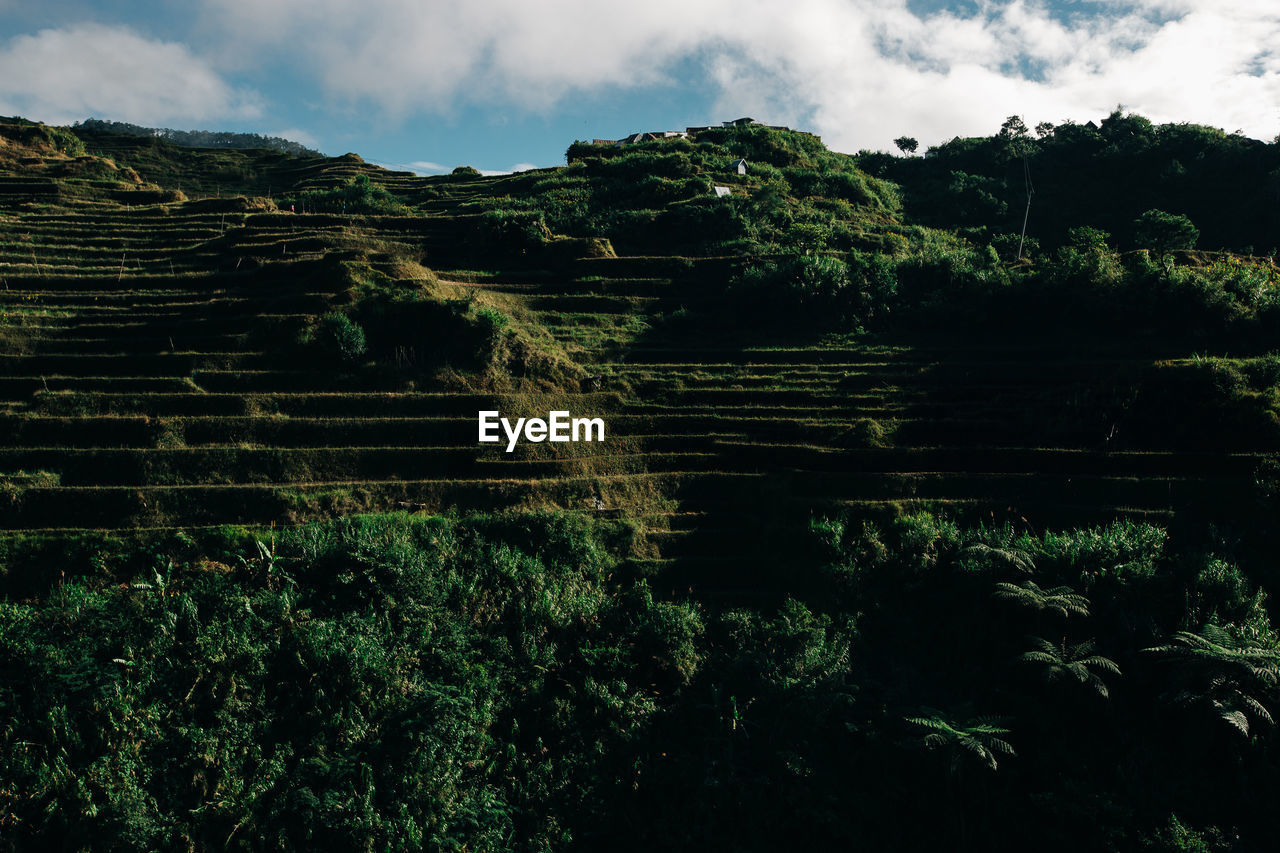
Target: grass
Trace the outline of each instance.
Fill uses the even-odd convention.
[[[113,162],[93,169],[182,193],[185,198],[133,205],[111,185],[51,176],[68,161],[50,153],[31,181],[81,182],[42,201],[4,211],[0,225],[0,378],[12,413],[0,417],[0,462],[10,470],[45,472],[7,478],[19,509],[12,526],[111,526],[289,522],[362,510],[494,506],[648,513],[655,518],[715,519],[727,541],[769,515],[850,500],[883,507],[1024,505],[1075,512],[1083,501],[1154,514],[1219,499],[1215,470],[1244,495],[1258,459],[1248,454],[1164,453],[1154,435],[1120,432],[1122,447],[1103,444],[1155,357],[1138,353],[1048,355],[1023,348],[877,340],[853,333],[767,338],[699,325],[717,290],[705,285],[735,269],[733,259],[671,255],[493,260],[471,251],[468,235],[491,200],[559,180],[555,172],[522,178],[416,178],[386,173],[357,160],[294,159],[263,152],[184,152],[143,140],[100,137],[88,146]],[[413,376],[374,362],[338,369],[295,358],[279,346],[282,331],[330,311],[352,310],[366,293],[391,291],[450,304],[498,329],[490,358],[482,364],[447,363]],[[475,443],[475,414],[481,407],[519,418],[558,409],[607,419],[604,444],[523,445],[512,455]],[[300,214],[278,209],[271,199],[329,193],[362,175],[418,215]],[[647,539],[641,556],[655,561],[693,541],[677,532]],[[866,222],[866,234],[896,233],[897,224]],[[1246,402],[1265,404],[1266,389],[1250,387]],[[1220,362],[1202,357],[1197,369],[1224,370]],[[1192,353],[1160,353],[1175,366]],[[1241,361],[1246,379],[1263,369]]]

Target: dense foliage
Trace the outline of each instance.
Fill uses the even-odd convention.
[[[0,538],[0,849],[634,850],[1259,850],[1274,846],[1279,779],[1280,637],[1272,610],[1280,487],[1280,274],[1272,247],[1278,146],[1191,125],[1158,125],[1116,111],[1098,126],[1007,124],[993,137],[952,141],[918,156],[833,154],[811,135],[743,125],[631,146],[573,144],[565,168],[489,178],[466,166],[434,179],[385,172],[360,161],[238,150],[194,152],[90,123],[71,130],[6,121],[5,311],[0,319],[7,407],[0,496],[10,530]],[[474,411],[490,406],[540,413],[555,405],[610,416],[610,442],[588,447],[474,447]],[[446,507],[574,507],[546,514],[332,516],[353,511]]]
[[[849,248],[857,244],[865,224],[891,220],[899,204],[894,187],[860,172],[848,156],[831,152],[813,135],[751,126],[707,130],[693,139],[674,139],[617,147],[577,142],[567,150],[568,167],[554,172],[532,172],[504,183],[508,194],[482,202],[486,208],[536,214],[552,232],[581,237],[605,237],[629,251],[679,250],[736,253],[769,251],[774,246],[800,243],[810,248]],[[729,187],[731,195],[718,198],[712,186]],[[749,162],[742,176],[733,165],[742,158]]]
[[[282,206],[291,206],[302,212],[324,213],[390,215],[409,213],[409,209],[389,191],[371,181],[368,175],[359,174],[338,187],[307,190],[283,197],[278,204]]]
[[[156,128],[140,126],[129,123],[92,118],[76,124],[75,127],[91,131],[161,139],[184,147],[243,149],[266,149],[294,155],[316,157],[323,156],[320,152],[288,139],[252,133],[220,132],[201,130],[184,131],[167,128]]]
[[[100,848],[515,849],[770,849],[796,843],[922,850],[1021,844],[1042,850],[1187,849],[1227,836],[1251,845],[1277,830],[1265,804],[1277,794],[1273,715],[1279,710],[1280,638],[1273,627],[1253,554],[1223,535],[1179,542],[1159,527],[1130,522],[1058,533],[961,526],[944,517],[916,513],[878,522],[849,516],[816,520],[776,598],[745,609],[662,600],[616,561],[628,528],[590,526],[569,516],[366,517],[302,527],[244,549],[240,537],[168,538],[131,552],[105,551],[39,597],[0,604],[0,822],[4,849],[93,843]]]
[[[658,711],[660,700],[696,672],[700,618],[690,607],[655,601],[642,582],[618,584],[608,578],[613,562],[591,531],[566,517],[443,519],[391,517],[308,526],[221,563],[195,551],[156,553],[147,569],[123,585],[82,579],[60,585],[39,602],[0,604],[0,707],[4,707],[0,777],[0,848],[79,846],[89,840],[104,848],[493,849],[560,847],[601,804],[589,795],[614,784],[625,770],[623,746]]]
[[[1156,125],[1144,117],[1117,109],[1099,122],[1043,124],[1033,133],[1015,116],[991,137],[957,138],[929,149],[923,157],[899,157],[863,151],[856,159],[862,169],[902,186],[906,211],[915,221],[943,228],[969,228],[988,235],[1020,231],[1029,187],[1033,192],[1027,231],[1051,247],[1065,243],[1070,228],[1086,224],[1112,233],[1124,249],[1140,245],[1142,216],[1152,209],[1185,218],[1201,231],[1201,247],[1274,256],[1278,226],[1276,194],[1280,186],[1280,146],[1205,126],[1185,123]]]

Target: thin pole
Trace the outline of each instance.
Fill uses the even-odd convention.
[[[1021,260],[1025,239],[1030,207],[1034,188],[1031,181],[1028,162],[1024,151],[1023,155],[1024,177],[1027,195],[1027,200],[1017,256],[1017,260]]]

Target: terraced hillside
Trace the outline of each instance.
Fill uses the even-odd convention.
[[[0,181],[0,280],[5,350],[0,356],[5,528],[25,531],[285,523],[355,510],[544,507],[633,516],[645,529],[635,556],[653,569],[680,559],[723,579],[740,578],[786,521],[853,508],[894,512],[905,506],[943,506],[977,518],[1022,518],[1033,526],[1127,515],[1211,514],[1248,497],[1264,448],[1166,440],[1157,429],[1133,427],[1133,397],[1153,370],[1174,370],[1191,355],[1112,346],[1108,349],[902,341],[756,344],[661,322],[677,313],[707,311],[718,292],[703,285],[738,263],[726,258],[500,256],[476,236],[483,217],[466,202],[503,192],[503,179],[419,178],[376,170],[352,158],[301,160],[271,154],[238,169],[194,155],[176,176],[150,142],[105,137],[89,140],[93,150],[182,183],[183,197],[145,203],[68,193],[45,159]],[[391,245],[417,253],[454,297],[504,307],[580,369],[578,379],[540,390],[413,384],[281,355],[280,344],[290,331],[352,298],[342,262],[358,257],[393,285],[403,270],[377,250]],[[476,443],[476,413],[483,408],[528,415],[557,407],[607,419],[608,437],[602,445],[524,445],[512,453]],[[340,185],[365,174],[414,210],[398,216],[280,213],[263,202],[208,197],[216,193],[285,194]]]

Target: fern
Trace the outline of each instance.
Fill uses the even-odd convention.
[[[1021,606],[1028,607],[1037,611],[1047,611],[1057,613],[1065,618],[1072,614],[1087,617],[1089,613],[1089,603],[1087,597],[1074,592],[1070,587],[1060,586],[1045,590],[1031,581],[1025,581],[1020,584],[997,582],[994,597],[1013,602]]]
[[[1089,686],[1105,699],[1109,697],[1108,687],[1097,671],[1107,672],[1119,676],[1121,672],[1117,664],[1108,658],[1093,653],[1095,644],[1092,640],[1068,646],[1065,641],[1060,646],[1042,638],[1031,638],[1035,649],[1025,653],[1018,658],[1022,662],[1037,664],[1042,667],[1042,677],[1049,683],[1065,680],[1072,680]]]

